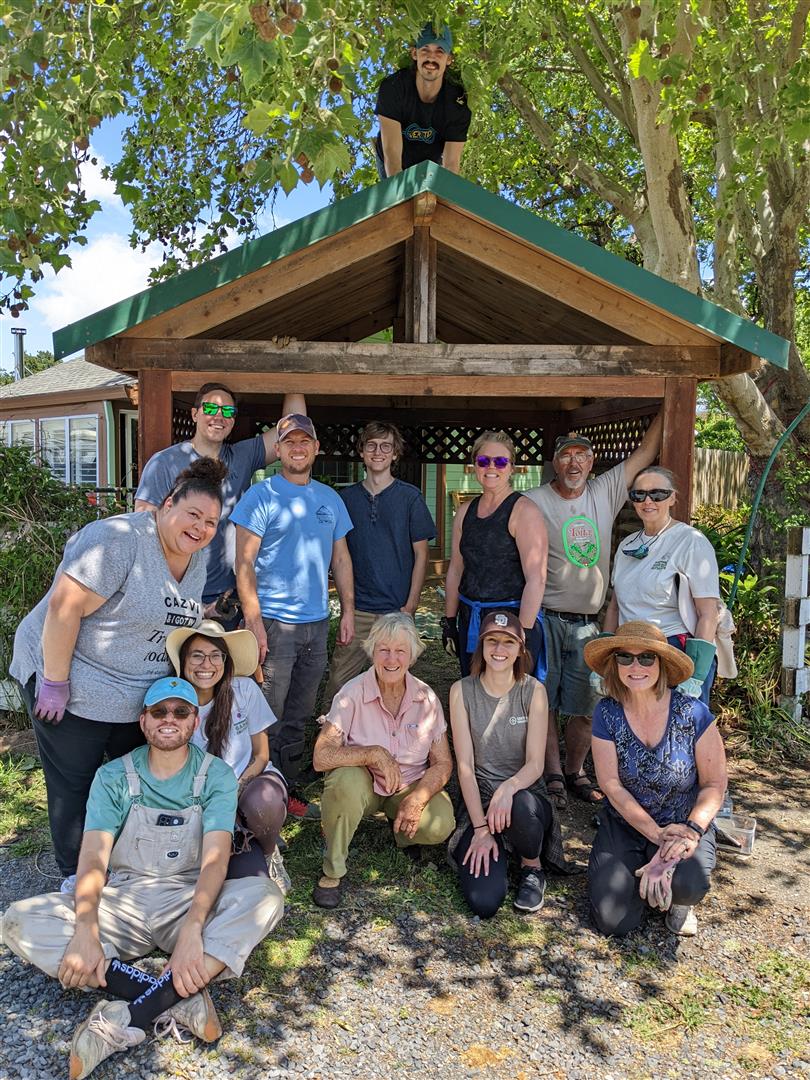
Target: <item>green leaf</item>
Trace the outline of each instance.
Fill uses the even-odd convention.
[[[281,165],[278,171],[278,178],[285,193],[288,194],[297,186],[299,179],[299,174],[293,165],[289,162],[284,161]]]
[[[312,169],[321,186],[333,177],[336,173],[348,170],[351,164],[351,160],[348,149],[343,143],[330,142],[323,145],[316,155],[311,164]]]

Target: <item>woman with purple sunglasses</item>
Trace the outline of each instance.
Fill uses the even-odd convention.
[[[612,576],[613,594],[605,616],[604,631],[612,633],[617,626],[632,620],[641,620],[652,624],[662,631],[670,644],[686,652],[694,662],[694,675],[682,689],[707,704],[716,669],[716,633],[721,610],[718,567],[714,550],[704,534],[684,522],[673,519],[671,512],[677,498],[677,484],[671,470],[651,465],[638,473],[629,489],[629,496],[642,527],[619,546],[615,557]]]
[[[515,446],[504,431],[486,431],[474,442],[472,458],[476,479],[483,493],[459,508],[453,522],[451,558],[446,577],[445,617],[442,621],[443,645],[450,655],[458,655],[462,677],[469,674],[471,657],[477,645],[482,614],[492,609],[515,609],[524,629],[527,649],[532,659],[532,673],[542,681],[545,677],[545,650],[541,611],[546,575],[548,543],[544,519],[538,507],[521,493],[512,490],[511,477],[514,470]]]

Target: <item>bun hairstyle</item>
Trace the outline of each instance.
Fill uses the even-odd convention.
[[[200,457],[178,475],[170,493],[163,499],[162,507],[170,497],[175,503],[185,499],[190,496],[199,494],[209,496],[222,505],[222,491],[221,486],[228,474],[228,469],[220,460],[207,457]]]

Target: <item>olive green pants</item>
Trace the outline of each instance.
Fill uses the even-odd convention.
[[[321,823],[326,842],[326,849],[323,862],[323,874],[331,878],[340,879],[346,874],[346,860],[349,847],[361,820],[382,810],[390,821],[394,821],[401,801],[415,788],[416,782],[390,796],[382,796],[374,792],[372,776],[366,767],[339,767],[327,773],[321,803]],[[395,833],[395,843],[402,848],[414,845],[431,845],[443,843],[453,831],[455,823],[451,800],[445,791],[440,791],[432,797],[422,812],[417,833],[411,838],[399,832]]]

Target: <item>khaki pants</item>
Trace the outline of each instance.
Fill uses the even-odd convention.
[[[381,796],[374,792],[371,774],[366,767],[340,767],[327,773],[321,802],[322,828],[327,844],[323,862],[323,874],[336,880],[346,875],[346,859],[349,847],[360,821],[364,818],[382,810],[390,821],[394,821],[400,804],[416,785],[412,784],[391,796]],[[455,823],[451,800],[445,791],[441,791],[432,797],[422,813],[418,830],[412,838],[400,833],[395,833],[395,843],[401,848],[416,845],[430,845],[443,843],[453,831]]]
[[[364,649],[363,645],[374,623],[381,615],[362,611],[355,611],[355,635],[349,645],[335,644],[329,667],[329,677],[323,700],[323,711],[328,713],[334,697],[346,682],[371,666],[371,662]]]
[[[184,918],[190,908],[197,876],[192,877],[138,879],[128,878],[108,885],[103,889],[98,911],[100,938],[106,957],[127,961],[142,957],[157,947],[168,954],[172,952]],[[285,900],[276,885],[266,877],[226,880],[203,929],[203,951],[226,966],[219,979],[239,977],[251,952],[282,918]],[[0,938],[11,951],[55,978],[62,958],[75,930],[74,896],[49,892],[16,902],[7,909],[0,924]]]

